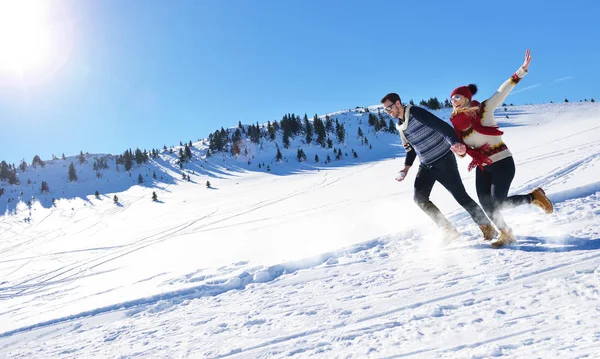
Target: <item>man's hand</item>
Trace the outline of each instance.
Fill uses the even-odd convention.
[[[456,143],[451,146],[451,151],[456,154],[460,156],[464,156],[466,153],[467,148],[465,147],[467,146],[462,143]]]
[[[400,171],[399,172],[395,179],[400,182],[402,182],[405,178],[407,174],[409,169],[410,169],[410,166],[405,166],[404,169],[403,169]]]

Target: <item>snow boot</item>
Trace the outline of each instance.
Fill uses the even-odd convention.
[[[499,248],[516,242],[516,240],[512,232],[513,231],[509,228],[505,229],[501,229],[500,231],[500,235],[496,241],[491,243],[491,246],[495,248]]]
[[[549,214],[553,212],[553,205],[549,198],[546,195],[543,189],[538,187],[539,188],[534,189],[530,194],[533,198],[532,204],[537,206],[541,208],[545,213]]]
[[[494,226],[490,224],[488,225],[478,225],[481,230],[485,241],[490,241],[495,238],[498,234],[497,230],[493,227]]]

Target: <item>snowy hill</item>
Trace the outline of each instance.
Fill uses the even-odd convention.
[[[183,174],[190,175],[190,181],[202,185],[208,181],[246,172],[268,172],[272,174],[283,175],[310,170],[343,166],[389,158],[405,152],[397,142],[397,132],[390,132],[369,126],[369,109],[357,108],[353,110],[341,111],[321,116],[321,120],[330,119],[332,124],[326,135],[333,146],[319,146],[315,140],[308,144],[303,130],[290,138],[290,145],[286,148],[283,143],[283,130],[278,130],[273,140],[268,137],[267,123],[260,124],[261,136],[259,142],[253,143],[246,132],[249,125],[243,125],[243,134],[239,143],[240,153],[232,156],[231,149],[234,144],[231,140],[237,127],[226,129],[229,143],[220,152],[210,151],[208,138],[194,142],[190,141],[191,158],[187,159],[183,165],[179,166],[179,154],[184,148],[184,144],[159,150],[156,158],[148,155],[146,163],[137,163],[134,159],[132,168],[128,170],[118,160],[121,154],[85,154],[46,161],[41,165],[25,164],[22,169],[16,170],[20,183],[16,185],[9,185],[7,181],[0,181],[5,193],[0,199],[0,205],[4,205],[2,213],[15,213],[19,205],[28,204],[35,209],[35,204],[47,208],[63,199],[69,201],[76,197],[88,202],[97,191],[104,197],[111,199],[114,195],[125,191],[136,185],[158,189],[185,180]],[[390,116],[379,111],[382,106],[374,106],[370,108],[387,127]],[[346,135],[342,142],[337,138],[334,127],[338,123],[344,128]],[[77,179],[72,182],[69,178],[69,165],[73,163]],[[49,191],[41,193],[41,181],[48,183]],[[297,158],[299,148],[307,157],[301,161]],[[104,168],[96,168],[97,161],[104,161]],[[283,157],[277,161],[276,156],[279,147]],[[342,150],[342,157],[337,159],[335,150]],[[441,116],[447,116],[447,111],[441,111]],[[376,144],[375,151],[368,143]],[[357,135],[360,127],[363,136]],[[138,179],[142,175],[142,184]],[[313,124],[313,117],[308,122]]]
[[[538,208],[526,206],[504,212],[520,243],[497,251],[481,240],[479,229],[441,186],[434,187],[432,199],[464,235],[458,242],[443,248],[431,222],[412,202],[413,168],[403,184],[393,180],[405,156],[397,135],[368,127],[368,114],[359,109],[328,114],[346,128],[345,143],[338,144],[332,132],[333,148],[324,148],[296,135],[286,150],[281,138],[256,144],[244,138],[240,154],[214,153],[207,159],[208,140],[193,142],[192,160],[179,167],[178,146],[128,171],[116,169],[115,155],[87,155],[83,164],[76,157],[55,160],[19,173],[20,185],[0,184],[5,190],[0,205],[6,207],[0,219],[0,357],[158,357],[162,358],[349,357],[485,358],[494,356],[521,357],[600,357],[600,179],[600,108],[595,102],[501,107],[496,114],[518,167],[511,193],[524,193],[541,185],[555,204],[555,213],[546,216]],[[474,172],[467,172],[468,159],[458,159],[466,190],[475,198]],[[94,171],[93,162],[104,157],[110,168]],[[77,182],[68,182],[69,163],[76,165]],[[50,193],[40,194],[41,181],[47,181]],[[296,159],[299,147],[307,156],[303,163]],[[341,149],[343,157],[336,161],[332,150]],[[357,135],[360,126],[369,144]],[[284,160],[274,160],[279,147]],[[447,119],[447,110],[436,114]]]

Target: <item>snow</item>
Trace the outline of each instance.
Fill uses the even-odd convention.
[[[281,149],[286,161],[275,163],[275,143],[265,140],[261,146],[244,141],[248,155],[216,154],[205,160],[205,142],[194,142],[194,160],[183,167],[192,181],[183,180],[176,159],[179,147],[127,172],[115,170],[113,155],[88,155],[83,165],[74,156],[19,173],[22,185],[0,184],[6,191],[0,198],[0,355],[11,358],[45,357],[260,358],[278,357],[379,358],[600,357],[600,138],[600,108],[595,102],[501,107],[496,113],[518,168],[510,193],[525,193],[541,185],[555,204],[555,213],[548,215],[530,205],[503,211],[519,242],[508,248],[494,249],[482,241],[477,226],[442,187],[436,184],[431,197],[464,236],[445,247],[432,221],[413,204],[412,189],[416,168],[410,170],[404,182],[394,181],[405,155],[396,134],[374,133],[361,109],[331,113],[346,127],[346,145],[333,144],[349,155],[325,165],[322,161],[333,151],[294,138],[290,149]],[[468,158],[457,160],[467,190],[475,200],[474,172],[467,172]],[[98,179],[92,165],[95,157],[107,156],[109,167]],[[72,160],[76,165],[78,182],[67,182],[67,169]],[[359,125],[373,147],[361,146],[357,133]],[[309,160],[298,164],[295,151],[301,147]],[[41,181],[47,181],[51,193],[39,194]],[[145,178],[142,186],[137,183],[139,173]],[[151,201],[152,191],[158,194],[158,202]],[[447,120],[448,110],[436,113]],[[30,210],[25,204],[34,196]]]

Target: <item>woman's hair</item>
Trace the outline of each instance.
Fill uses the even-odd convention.
[[[465,113],[467,115],[473,117],[471,118],[476,118],[477,114],[480,111],[479,106],[470,106],[471,102],[467,98],[467,102],[464,107],[456,108],[453,111],[450,117],[453,117],[461,113]]]

